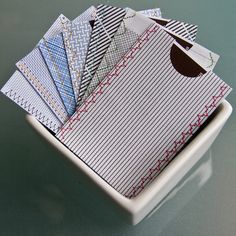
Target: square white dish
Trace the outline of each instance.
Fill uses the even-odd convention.
[[[232,112],[232,107],[225,99],[223,101],[203,127],[191,140],[161,173],[157,178],[142,191],[139,195],[132,199],[128,199],[122,195],[113,188],[99,176],[90,168],[59,141],[39,122],[31,115],[27,115],[26,118],[33,128],[51,144],[58,150],[101,189],[124,213],[124,214],[133,225],[138,223],[158,206],[168,194],[183,178],[201,158],[214,141]]]

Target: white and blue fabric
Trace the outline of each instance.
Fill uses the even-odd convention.
[[[96,12],[96,8],[93,6],[90,7],[85,11],[73,20],[73,23],[75,23],[83,21],[93,21],[95,18]]]
[[[63,26],[63,37],[67,56],[72,83],[76,99],[77,100],[79,96],[79,89],[83,70],[85,63],[90,38],[92,30],[92,28],[89,21],[79,21],[78,20],[71,22],[72,21],[67,21]]]
[[[40,96],[34,89],[31,85],[19,71],[16,71],[11,77],[1,90],[2,94],[3,93],[27,112],[32,115],[44,125],[48,128],[55,133],[58,131],[62,124],[57,118]]]
[[[114,7],[103,5],[98,5],[95,20],[93,28],[91,35],[88,52],[82,77],[80,85],[78,104],[82,99],[86,90],[96,71],[106,51],[109,46],[114,35],[121,23],[126,13],[125,9]]]
[[[54,79],[56,85],[67,111],[70,116],[74,113],[76,107],[76,103],[70,75],[67,59],[66,53],[63,40],[62,33],[61,33],[56,36],[49,39],[45,39],[39,43],[39,48],[45,60],[53,79]]]
[[[140,13],[148,17],[156,17],[161,18],[162,16],[161,9],[159,8],[155,8],[153,9],[148,9],[139,11],[139,13]]]
[[[63,124],[68,118],[68,114],[63,103],[58,91],[43,58],[38,48],[36,47],[26,56],[16,63],[16,65],[21,72],[39,94],[45,102],[54,113]]]

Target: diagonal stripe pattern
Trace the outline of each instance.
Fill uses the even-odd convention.
[[[195,41],[197,34],[198,26],[196,25],[186,23],[174,20],[171,20],[167,23],[166,28],[168,29],[185,38],[186,38],[191,41]]]
[[[138,37],[142,35],[148,27],[154,23],[150,20],[144,19],[145,16],[130,9],[127,9],[127,12],[121,23],[110,44],[98,68],[95,73],[95,74],[87,88],[83,97],[82,102],[78,105],[81,105],[90,95],[94,91],[98,85],[113,68],[119,61],[129,50],[133,45],[137,41]],[[129,29],[129,26],[134,24],[138,21],[142,21],[143,25],[139,27],[139,33]],[[127,25],[128,22],[128,27]]]
[[[44,39],[48,39],[54,37],[60,33],[62,32],[62,26],[61,22],[64,21],[69,21],[69,19],[62,14],[61,13],[58,17],[53,23],[44,35],[43,37]],[[41,39],[38,44],[44,40],[42,39]]]
[[[62,33],[60,33],[60,34],[54,37],[47,40],[45,38],[44,40],[40,42],[39,47],[42,54],[45,60],[51,74],[54,80],[61,97],[68,113],[71,116],[74,112],[76,107],[76,103],[73,89],[69,71],[66,53],[63,40]]]
[[[88,52],[82,77],[80,86],[78,103],[81,100],[84,94],[100,63],[114,35],[122,21],[126,13],[126,10],[119,8],[103,5],[99,5],[97,8],[97,12],[94,25],[91,36]]]

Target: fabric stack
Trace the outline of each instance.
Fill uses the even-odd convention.
[[[59,16],[33,50],[26,56],[16,63],[18,69],[1,90],[3,93],[33,116],[56,136],[66,146],[102,178],[120,193],[129,198],[135,197],[158,175],[213,112],[224,98],[230,93],[231,88],[215,74],[213,70],[219,58],[217,54],[196,43],[197,26],[175,20],[162,18],[160,9],[152,9],[137,12],[129,8],[124,9],[105,5],[100,5],[96,8],[92,6],[72,21],[63,15]]]

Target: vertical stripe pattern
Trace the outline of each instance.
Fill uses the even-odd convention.
[[[64,104],[69,115],[70,116],[74,113],[76,105],[76,103],[72,84],[70,75],[66,53],[63,40],[62,33],[60,33],[60,34],[54,37],[47,40],[44,39],[39,45],[40,50],[45,60],[53,79],[54,79],[56,85],[61,97]]]
[[[57,118],[54,114],[39,95],[34,89],[31,85],[19,71],[16,71],[11,77],[1,90],[2,94],[3,93],[27,112],[32,115],[44,125],[48,128],[55,133],[56,133],[61,126],[62,124]]]
[[[174,39],[161,29],[156,26],[148,30],[122,59],[97,88],[89,100],[85,102],[62,128],[56,136],[73,152],[79,157],[109,184],[122,194],[130,198],[134,197],[159,174],[166,164],[172,160],[176,153],[214,110],[222,99],[229,93],[230,87],[212,72],[206,73],[195,78],[185,77],[175,70],[170,59],[170,51],[174,43]],[[161,166],[157,163],[165,163]],[[154,174],[149,177],[150,172]],[[181,138],[184,134],[185,139]]]
[[[123,17],[124,17],[126,12],[124,9],[103,5],[98,5],[97,10],[94,26],[92,32],[88,52],[82,77],[80,86],[78,103],[81,100],[85,92],[99,65],[106,51],[109,46],[114,35],[122,21]]]

